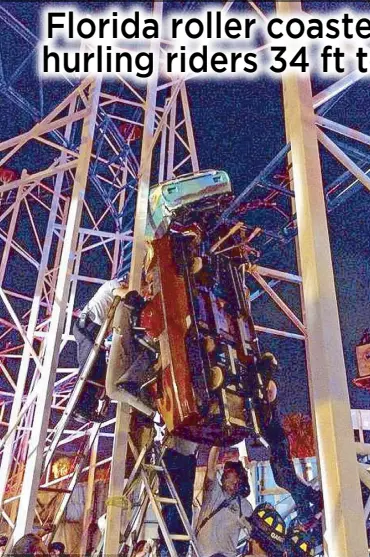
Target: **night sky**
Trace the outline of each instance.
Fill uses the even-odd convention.
[[[285,144],[281,86],[280,80],[265,78],[212,81],[196,79],[189,82],[188,89],[196,140],[201,168],[223,169],[228,171],[237,194],[263,169]],[[369,194],[363,187],[357,193],[330,213],[329,226],[343,340],[343,345],[350,388],[351,405],[355,408],[368,408],[370,395],[351,386],[351,380],[356,375],[355,347],[364,329],[370,325],[369,312],[370,251]],[[275,351],[280,362],[279,383],[285,411],[308,411],[308,400],[306,374],[302,341],[276,338],[261,334],[261,347]],[[367,108],[370,100],[370,89],[367,77],[361,82],[355,85],[327,115],[331,119],[370,134]],[[32,124],[31,118],[2,95],[1,100],[3,108],[0,114],[0,139],[11,137],[28,129]],[[25,57],[24,46],[18,45],[4,23],[0,20],[0,46],[5,58],[4,73],[14,71]],[[35,36],[39,35],[39,19],[40,2],[15,3],[3,1],[1,5],[26,26]],[[294,246],[293,242],[267,250],[261,261],[265,265],[296,273]],[[256,302],[255,317],[257,323],[277,328],[279,319],[283,328],[288,321],[273,309],[273,303],[264,295]],[[370,13],[368,2],[303,2],[306,11],[325,13],[347,8]],[[14,87],[34,103],[38,104],[37,81],[35,74],[35,57],[29,61],[29,66]],[[45,87],[44,110],[45,114],[70,91],[68,84],[56,80]],[[324,185],[328,185],[342,170],[324,155]],[[297,307],[297,294],[292,287],[279,284],[275,290],[293,307]],[[114,5],[97,2],[70,2],[67,6],[78,6],[80,10],[95,10]],[[324,80],[314,77],[314,93],[326,87],[334,80]],[[177,2],[188,10],[195,10],[202,2]],[[266,13],[272,10],[272,2],[256,2]]]

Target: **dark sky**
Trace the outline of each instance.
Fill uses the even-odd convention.
[[[254,79],[214,80],[190,80],[188,89],[201,168],[223,168],[229,173],[236,191],[240,192],[263,169],[285,144],[285,139],[280,80],[263,77]],[[329,225],[345,356],[349,381],[352,407],[368,408],[370,395],[351,386],[351,380],[356,374],[355,346],[369,322],[369,282],[370,278],[369,259],[369,193],[362,189],[329,214]],[[272,338],[261,334],[261,347],[274,349],[281,364],[279,380],[286,411],[308,410],[308,401],[304,355],[301,341]],[[332,119],[365,132],[370,132],[368,120],[369,84],[366,78],[363,83],[354,86],[327,116]],[[10,75],[22,62],[30,50],[30,46],[19,40],[4,22],[0,20],[0,41],[6,82]],[[33,122],[29,115],[1,95],[0,132],[1,138],[10,137],[28,129]],[[39,13],[41,5],[52,3],[28,2],[2,2],[2,7],[17,18],[35,36],[39,36]],[[38,84],[35,75],[35,56],[29,60],[21,77],[14,82],[14,87],[35,106],[39,106]],[[266,252],[262,263],[292,272],[296,271],[294,241],[287,245]],[[365,13],[370,13],[368,2],[303,2],[307,11],[328,15],[333,12],[350,8]],[[272,304],[264,294],[256,305],[256,321],[274,327],[280,318],[282,327],[287,322],[272,309]],[[45,86],[44,110],[50,110],[69,90],[69,86],[58,80]],[[328,185],[341,171],[334,162],[327,161],[324,165],[324,184]],[[291,287],[278,285],[276,291],[295,307],[298,297]],[[108,4],[93,2],[70,2],[67,6],[78,6],[80,10],[97,10]],[[324,80],[314,77],[315,93],[327,86],[334,80]],[[195,10],[201,2],[177,2],[188,10]],[[272,11],[273,2],[256,2],[266,12]],[[136,6],[143,3],[131,3]]]

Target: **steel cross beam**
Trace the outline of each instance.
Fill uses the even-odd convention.
[[[78,150],[72,151],[47,140],[45,134],[53,132],[53,126],[73,126],[82,116],[86,115],[87,105],[85,96],[83,104],[84,109],[79,111],[78,117],[71,109],[71,105],[78,95],[84,96],[83,89],[86,83],[69,95],[41,124],[37,125],[29,132],[24,133],[20,137],[2,142],[1,147],[8,150],[7,161],[11,161],[11,157],[26,147],[29,140],[35,139],[61,152],[61,158],[46,171],[36,172],[37,179],[43,180],[42,187],[51,194],[56,188],[45,184],[52,174],[63,175],[66,181],[69,177],[71,168],[77,164]],[[3,466],[12,474],[12,467],[6,466],[6,460],[10,464],[15,457],[15,465],[18,466],[19,451],[18,446],[22,443],[22,454],[27,453],[28,439],[32,418],[34,401],[43,388],[42,382],[36,374],[32,379],[32,388],[27,395],[23,397],[20,381],[15,393],[23,405],[18,413],[16,404],[13,409],[14,419],[3,424],[8,426],[8,431],[2,441],[2,445],[6,442],[8,453],[4,453]],[[77,281],[82,280],[86,282],[103,282],[103,279],[82,276],[78,270],[83,254],[105,243],[104,237],[114,241],[118,234],[98,230],[107,211],[103,212],[99,219],[95,220],[86,202],[85,210],[89,213],[94,231],[84,226],[79,228],[80,238],[77,249],[77,256],[75,262],[75,269],[71,276],[72,282],[71,294],[69,300],[65,330],[62,336],[63,341],[60,347],[60,351],[72,337],[69,332],[72,316]],[[52,307],[56,276],[60,267],[60,254],[63,244],[63,239],[67,224],[59,224],[60,217],[67,207],[69,193],[60,192],[59,198],[52,211],[54,215],[54,226],[50,223],[48,230],[53,232],[58,239],[58,248],[53,270],[47,269],[47,243],[44,242],[44,263],[41,263],[41,269],[45,273],[42,281],[40,272],[40,294],[33,299],[34,309],[30,311],[38,322],[40,316],[35,308]],[[175,95],[170,96],[167,103],[171,108],[177,95],[181,94],[182,106],[178,102],[178,106],[182,111],[179,124],[174,118],[173,131],[174,136],[189,152],[191,161],[194,169],[198,168],[193,139],[187,98],[184,93],[184,84],[179,82]],[[3,189],[7,191],[25,186],[26,190],[20,194],[20,201],[27,204],[27,194],[39,187],[34,176],[29,176],[25,173],[21,180],[17,180],[3,185]],[[34,328],[34,339],[48,339],[48,333],[44,328],[49,327],[50,319],[46,318]],[[166,120],[163,109],[155,107],[155,117],[162,134],[171,129]],[[99,157],[92,152],[93,160],[98,160],[113,168],[115,163],[111,165],[112,158],[106,156],[101,153]],[[24,379],[28,378],[30,373],[30,366],[25,365],[32,362],[26,358],[21,361],[24,368]],[[118,242],[111,258],[111,263],[114,269],[118,262]],[[59,447],[78,438],[78,431],[75,435],[71,435],[60,442]],[[86,240],[95,235],[99,237],[100,241],[85,247]],[[60,118],[59,113],[69,106],[71,118]],[[122,201],[120,205],[123,216],[127,216],[122,200],[126,195],[125,188],[121,188]],[[165,143],[162,142],[161,157],[166,160],[169,156],[165,148]],[[32,302],[32,298],[14,292],[15,297]],[[127,242],[131,242],[132,238],[123,232],[118,236]],[[64,404],[61,399],[57,406],[53,403],[51,408],[64,410]],[[126,184],[127,170],[127,164],[123,170],[122,184]],[[180,170],[187,160],[180,160],[176,164],[176,168]],[[181,126],[185,130],[189,143],[180,135]],[[12,233],[10,233],[7,244],[8,247],[13,244]],[[27,418],[28,427],[24,428],[22,421]],[[22,437],[16,437],[17,428],[22,433]],[[48,428],[49,434],[54,434],[55,428]],[[106,141],[114,151],[108,136]],[[52,208],[43,203],[46,211]],[[16,205],[9,208],[9,212],[16,209]],[[5,504],[9,504],[10,498],[6,497]],[[47,238],[51,239],[53,235],[48,233]],[[34,229],[35,223],[31,221],[31,225]],[[4,491],[6,483],[4,476]],[[176,152],[171,155],[175,158]],[[21,354],[15,356],[21,358]],[[64,159],[66,163],[62,164]]]
[[[97,281],[103,282],[104,280],[81,276],[78,272],[78,267],[83,253],[99,246],[99,241],[95,245],[90,243],[89,247],[84,247],[84,243],[92,235],[100,235],[101,238],[106,237],[114,241],[117,237],[116,233],[100,231],[99,228],[104,220],[107,211],[103,212],[96,222],[91,213],[87,204],[85,208],[90,215],[95,230],[80,227],[81,238],[78,248],[78,253],[76,258],[75,273],[71,275],[72,281],[71,295],[68,307],[68,314],[66,322],[66,330],[69,330],[74,304],[74,296],[77,280],[82,280],[86,282]],[[3,142],[1,146],[8,149],[12,148],[11,155],[15,154],[17,150],[22,149],[26,146],[28,139],[41,139],[40,133],[46,133],[46,131],[52,131],[52,126],[57,126],[61,125],[61,119],[52,122],[68,105],[72,106],[78,95],[84,96],[84,105],[86,110],[87,102],[82,88],[87,86],[86,80],[77,90],[73,92],[40,124],[35,126],[31,131],[19,137],[9,141]],[[63,236],[61,233],[59,236],[55,267],[51,271],[47,269],[46,265],[48,262],[48,243],[53,237],[53,232],[60,228],[65,234],[65,227],[55,224],[54,226],[50,223],[44,244],[44,251],[43,258],[41,262],[41,269],[44,273],[44,282],[40,279],[38,284],[42,282],[40,292],[36,288],[33,308],[44,307],[45,303],[41,301],[44,293],[47,298],[47,307],[51,306],[55,285],[55,280],[59,264],[59,257],[60,253],[59,249],[63,244]],[[14,420],[9,424],[3,423],[8,426],[8,431],[2,443],[8,440],[9,456],[5,454],[2,460],[4,468],[6,467],[6,461],[12,462],[12,458],[19,459],[15,452],[17,448],[18,441],[22,443],[27,449],[27,439],[28,431],[20,438],[14,439],[17,424],[31,406],[42,386],[41,382],[34,381],[36,376],[32,378],[32,383],[35,388],[28,394],[20,413],[16,403],[13,407],[13,412]],[[61,194],[56,205],[49,207],[44,203],[46,210],[50,209],[54,216],[54,221],[61,211],[61,202],[67,206],[68,199],[65,195]],[[72,125],[74,120],[80,119],[85,113],[80,110],[78,117],[70,109],[69,118],[62,119],[63,124],[66,124],[66,130]],[[38,185],[33,183],[23,195],[21,189],[22,186],[18,189],[21,201],[27,204],[27,209],[30,209],[25,195]],[[70,157],[74,158],[78,156],[78,152],[72,152],[66,149],[61,149],[62,155],[61,159]],[[67,174],[69,167],[60,164],[57,167],[57,179],[64,169],[64,176],[68,178]],[[6,245],[7,250],[13,246],[13,231],[10,227],[8,234],[8,239]],[[22,362],[25,378],[30,372],[28,364],[29,358],[23,358]],[[35,330],[34,335],[35,339],[44,338],[48,333],[44,331],[40,332]],[[115,250],[116,256],[110,259],[111,264],[116,268],[118,251],[118,242],[116,242],[117,246]],[[22,402],[22,393],[23,389],[20,388],[20,380],[16,390],[16,397]],[[47,140],[43,136],[42,141],[58,150],[61,147]],[[13,210],[13,222],[16,221],[17,204],[8,210]],[[64,341],[61,345],[61,348],[65,345],[65,341],[70,339],[71,335],[67,334],[63,334]],[[13,181],[12,185],[6,184],[7,188],[11,187],[16,188],[20,184]],[[120,237],[130,242],[131,238],[124,233]],[[32,178],[26,174],[23,179],[28,183]],[[16,293],[13,294],[21,299],[26,299],[26,297]],[[39,319],[36,308],[34,312],[35,319]],[[49,320],[45,319],[43,326],[48,326]],[[35,231],[35,224],[31,219],[31,225]],[[4,488],[5,490],[6,477],[2,476],[4,479]],[[109,161],[102,160],[103,163],[109,164]],[[51,186],[48,191],[53,192],[53,188]],[[118,193],[117,198],[121,197],[122,193]],[[105,248],[105,241],[100,242]],[[9,152],[6,159],[10,160]],[[65,439],[60,444],[65,444]],[[108,250],[106,250],[109,257],[110,257]],[[47,291],[44,289],[47,284]],[[30,331],[28,336],[32,336]],[[9,436],[13,438],[9,441]],[[113,164],[112,167],[118,166]],[[118,205],[122,208],[122,204]],[[28,301],[32,301],[31,297]]]

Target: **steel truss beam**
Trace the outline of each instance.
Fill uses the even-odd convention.
[[[90,160],[93,144],[94,133],[100,93],[100,83],[92,81],[89,85],[87,93],[88,101],[88,108],[84,117],[81,138],[81,149],[77,164],[61,257],[55,296],[48,333],[53,342],[46,345],[40,381],[44,384],[37,397],[32,433],[29,444],[27,461],[19,506],[19,511],[14,536],[16,540],[31,530],[33,524],[37,493],[41,476],[42,459],[46,437],[46,431],[50,414],[50,402],[56,376],[56,370],[70,287],[70,279],[73,268],[81,218]]]

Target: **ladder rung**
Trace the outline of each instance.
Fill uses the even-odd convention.
[[[155,499],[157,502],[169,504],[178,504],[176,500],[176,499],[171,498],[167,497],[156,496]]]
[[[170,538],[175,541],[190,541],[191,539],[188,535],[172,534],[170,534]]]
[[[102,389],[104,388],[104,385],[103,384],[90,379],[86,379],[86,383],[89,384],[96,386]]]
[[[152,470],[160,472],[162,472],[164,471],[163,467],[159,465],[149,464],[145,464],[143,465],[146,470]]]

